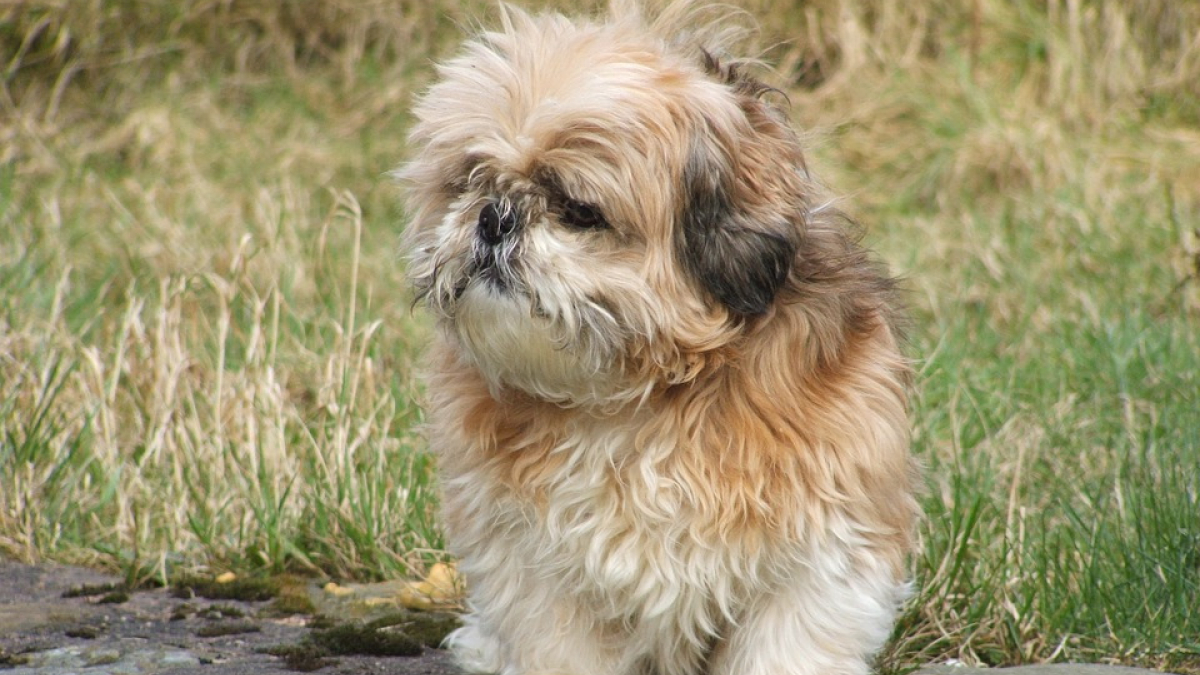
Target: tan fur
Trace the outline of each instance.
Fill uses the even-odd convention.
[[[663,27],[690,13],[678,3],[649,21],[627,6],[594,23],[504,10],[502,31],[483,35],[440,71],[441,79],[417,104],[413,158],[403,171],[413,217],[407,236],[414,285],[439,320],[429,366],[428,432],[444,486],[443,525],[471,585],[475,612],[453,641],[465,665],[476,670],[512,673],[861,673],[883,636],[904,588],[904,562],[916,513],[905,404],[908,367],[897,346],[891,283],[858,247],[843,215],[824,206],[784,114],[763,100],[765,88],[713,56],[722,45],[700,46]],[[780,287],[761,274],[741,285],[759,252],[791,251]],[[512,217],[515,231],[493,246],[479,243],[487,204]],[[581,230],[563,215],[571,200],[601,208],[609,228]],[[493,262],[502,285],[485,283],[480,256]]]

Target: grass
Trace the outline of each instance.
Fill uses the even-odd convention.
[[[452,51],[464,28],[493,10],[481,0],[248,3],[31,0],[0,6],[0,553],[26,560],[53,559],[110,566],[134,580],[203,571],[304,572],[365,580],[416,575],[444,556],[436,522],[432,464],[419,439],[413,360],[429,332],[425,317],[411,313],[395,246],[405,215],[385,173],[402,159],[409,101],[431,78],[431,61]],[[908,279],[911,349],[919,368],[913,411],[917,448],[927,467],[923,545],[913,564],[919,590],[879,663],[888,671],[951,658],[976,666],[1085,659],[1200,673],[1200,381],[1200,7],[1163,0],[971,0],[902,4],[863,0],[745,0],[798,124],[812,132],[812,162],[870,228],[870,244]]]

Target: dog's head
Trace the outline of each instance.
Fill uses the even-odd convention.
[[[510,9],[503,11],[502,28],[469,42],[463,54],[438,68],[440,78],[416,104],[412,160],[401,170],[413,218],[407,236],[411,276],[419,297],[432,309],[454,346],[497,388],[512,387],[543,399],[572,404],[638,398],[658,387],[690,380],[757,323],[771,319],[795,263],[809,211],[809,187],[797,139],[783,115],[762,99],[765,88],[688,41],[677,41],[631,11],[601,21],[576,22],[557,15],[532,16]]]

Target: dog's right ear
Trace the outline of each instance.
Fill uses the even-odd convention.
[[[678,243],[682,262],[702,287],[734,314],[753,317],[766,311],[789,276],[797,250],[799,233],[792,204],[775,203],[781,196],[772,185],[771,194],[760,194],[755,190],[768,189],[760,180],[738,180],[740,168],[710,128],[702,131],[693,144],[682,173],[684,203]],[[748,151],[764,139],[739,139],[738,148]],[[784,163],[786,158],[776,157],[773,162]]]

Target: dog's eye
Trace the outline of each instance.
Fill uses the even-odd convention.
[[[562,218],[564,223],[579,229],[600,229],[610,227],[603,214],[596,206],[574,200],[566,199],[562,205]]]

